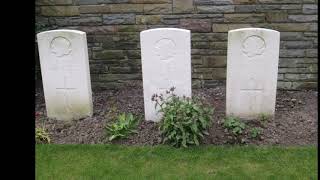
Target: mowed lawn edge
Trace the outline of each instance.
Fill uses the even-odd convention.
[[[179,149],[166,146],[134,146],[112,145],[72,145],[36,144],[36,179],[66,179],[70,180],[75,179],[137,179],[291,179],[317,179],[317,146],[297,146],[293,147],[277,146],[207,146],[193,147],[185,149]]]

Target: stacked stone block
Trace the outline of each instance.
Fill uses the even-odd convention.
[[[318,43],[318,22],[318,0],[312,0],[36,0],[36,21],[51,27],[81,30],[87,33],[91,76],[93,88],[120,88],[133,81],[141,81],[141,61],[139,35],[141,31],[152,28],[167,27],[183,28],[191,30],[192,36],[192,75],[194,87],[213,87],[220,83],[225,83],[226,75],[227,32],[233,29],[249,27],[258,27],[278,30],[281,34],[280,57],[278,79],[278,89],[317,89],[318,59],[317,47]]]

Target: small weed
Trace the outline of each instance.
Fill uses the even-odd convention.
[[[106,125],[107,133],[109,136],[108,140],[111,141],[118,138],[126,138],[129,134],[138,132],[135,130],[134,130],[137,126],[139,122],[140,118],[135,117],[134,115],[130,113],[126,114],[127,113],[122,113],[117,117],[116,122]]]
[[[47,133],[44,127],[45,127],[45,120],[46,118],[42,116],[43,115],[39,112],[36,112],[35,115],[35,121],[37,121],[41,123],[40,127],[36,127],[35,136],[36,144],[49,144],[51,142],[49,134]]]
[[[48,144],[50,143],[50,139],[49,135],[45,130],[45,129],[40,127],[36,127],[36,131],[35,135],[36,143],[39,144],[45,144],[49,143]]]
[[[223,122],[223,126],[229,130],[236,136],[241,135],[244,130],[246,126],[245,123],[241,122],[239,118],[233,117],[226,117]]]
[[[259,120],[264,123],[267,122],[268,118],[269,120],[269,115],[265,114],[266,113],[263,113],[259,114]]]
[[[254,138],[255,138],[261,135],[262,131],[262,129],[258,127],[255,127],[251,129],[251,137]]]

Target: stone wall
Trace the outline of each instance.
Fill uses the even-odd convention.
[[[194,87],[212,87],[219,83],[225,83],[226,75],[227,32],[232,29],[248,27],[259,27],[273,29],[281,32],[281,43],[278,82],[278,89],[298,89],[317,88],[318,58],[317,48],[318,44],[318,22],[318,0],[36,0],[36,22],[47,26],[52,29],[57,28],[75,29],[87,32],[88,47],[90,59],[91,77],[93,87],[106,88],[117,88],[133,81],[142,79],[141,68],[139,33],[143,30],[161,27],[172,27],[188,29],[192,31],[192,75]]]

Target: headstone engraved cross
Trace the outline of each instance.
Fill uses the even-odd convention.
[[[64,104],[66,105],[66,109],[69,113],[73,112],[72,109],[72,105],[70,99],[69,101],[69,96],[77,90],[77,88],[71,87],[70,88],[67,84],[67,78],[69,77],[65,76],[64,79],[64,86],[60,88],[56,88],[57,90],[57,92],[61,92],[62,96],[63,94],[64,100]]]
[[[89,65],[86,35],[84,32],[73,30],[53,30],[39,33],[37,36],[40,60],[44,94],[45,97],[46,107],[48,117],[60,120],[69,121],[91,116],[93,111],[91,86]]]
[[[191,43],[190,32],[189,30],[173,28],[159,28],[143,31],[140,33],[141,44],[142,70],[143,78],[144,104],[145,119],[149,121],[160,121],[162,115],[157,112],[159,108],[155,109],[155,102],[152,102],[151,98],[153,94],[161,94],[166,95],[166,90],[169,90],[172,86],[176,88],[174,92],[177,96],[182,96],[191,97]]]
[[[244,28],[229,31],[228,36],[227,70],[226,102],[226,115],[231,116],[236,116],[241,118],[250,119],[256,118],[261,114],[274,115],[275,110],[275,106],[277,83],[280,39],[280,33],[277,31],[261,28]]]

